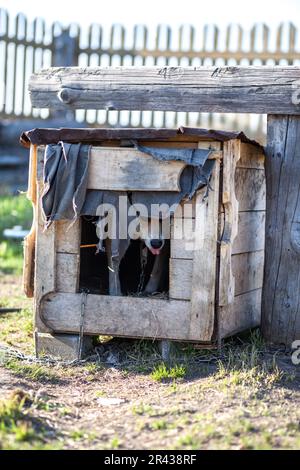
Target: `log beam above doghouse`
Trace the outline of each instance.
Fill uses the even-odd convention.
[[[214,67],[133,67],[72,67],[44,69],[32,76],[29,83],[29,89],[33,106],[38,108],[69,109],[144,110],[205,112],[278,114],[300,114],[300,107],[296,96],[300,81],[300,68],[296,66],[256,66],[240,67],[236,66]]]

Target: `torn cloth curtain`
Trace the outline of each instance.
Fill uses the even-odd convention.
[[[46,226],[55,220],[66,219],[72,220],[81,215],[86,195],[88,171],[89,149],[88,145],[60,143],[53,145],[47,145],[44,157],[44,165],[43,174],[44,190],[42,196],[42,209]]]
[[[187,164],[180,177],[180,192],[168,191],[149,192],[145,191],[124,192],[116,191],[87,190],[88,170],[90,145],[74,144],[60,142],[56,144],[51,144],[46,146],[44,161],[44,173],[43,178],[45,187],[42,197],[42,209],[47,227],[52,221],[63,219],[73,220],[82,215],[88,215],[93,216],[97,215],[97,208],[102,204],[110,204],[115,207],[118,221],[119,196],[125,195],[132,205],[139,204],[144,204],[148,211],[149,216],[160,217],[159,213],[155,214],[151,209],[153,204],[158,205],[164,204],[174,208],[185,198],[192,198],[198,189],[208,184],[214,163],[214,160],[207,160],[211,150],[203,149],[160,148],[144,147],[135,143],[135,147],[142,152],[149,154],[154,158],[161,161],[182,161]],[[113,241],[112,251],[114,256],[118,256],[119,246],[119,239]],[[168,217],[171,213],[165,213],[163,217]]]
[[[132,204],[143,204],[148,208],[148,213],[155,217],[159,217],[159,214],[155,214],[155,208],[150,206],[156,204],[166,204],[175,207],[185,198],[192,199],[197,190],[205,186],[209,187],[209,180],[214,164],[214,160],[208,160],[211,149],[195,149],[173,148],[163,148],[145,147],[134,143],[136,149],[148,154],[154,158],[161,161],[181,161],[187,163],[180,177],[180,192],[169,191],[157,192],[137,191],[132,193]],[[171,214],[167,213],[164,217],[167,217]]]

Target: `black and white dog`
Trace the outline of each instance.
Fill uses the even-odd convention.
[[[166,242],[166,236],[169,238],[169,225],[160,221],[153,225],[151,219],[139,217],[139,230],[132,234],[131,238],[136,240],[139,239],[143,241],[146,247],[155,257],[153,266],[149,280],[146,285],[143,292],[147,295],[152,294],[157,291],[161,283],[162,278],[165,274],[165,270],[168,262],[168,251]],[[111,245],[111,241],[108,237],[105,244],[107,256],[109,273],[109,295],[118,296],[122,295],[119,271],[120,267],[120,263],[127,249],[128,245],[120,243],[119,248],[119,254],[116,258],[112,256]],[[156,229],[152,229],[154,225]],[[157,226],[159,227],[157,231]]]

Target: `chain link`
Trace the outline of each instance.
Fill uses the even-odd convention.
[[[138,294],[141,294],[143,290],[145,278],[145,270],[147,262],[148,256],[148,251],[147,247],[145,247],[141,249],[141,270],[140,279],[137,290]]]

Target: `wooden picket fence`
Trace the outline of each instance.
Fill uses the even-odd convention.
[[[5,10],[0,9],[0,118],[47,118],[50,114],[45,110],[32,110],[27,90],[28,77],[34,72],[42,68],[51,66],[90,65],[156,65],[160,66],[239,65],[300,64],[299,32],[293,24],[280,24],[275,32],[265,25],[254,25],[250,31],[244,31],[240,25],[229,25],[224,31],[214,25],[198,28],[188,25],[173,30],[169,26],[159,25],[154,31],[140,24],[129,30],[120,25],[113,25],[109,31],[97,24],[93,24],[87,29],[81,28],[75,23],[64,29],[58,21],[50,25],[40,18],[29,22],[23,13],[11,18]],[[242,129],[259,138],[264,134],[264,121],[262,116],[187,113],[129,112],[83,110],[76,112],[74,117],[85,125],[96,126],[163,126],[194,125],[203,127],[234,128]]]

